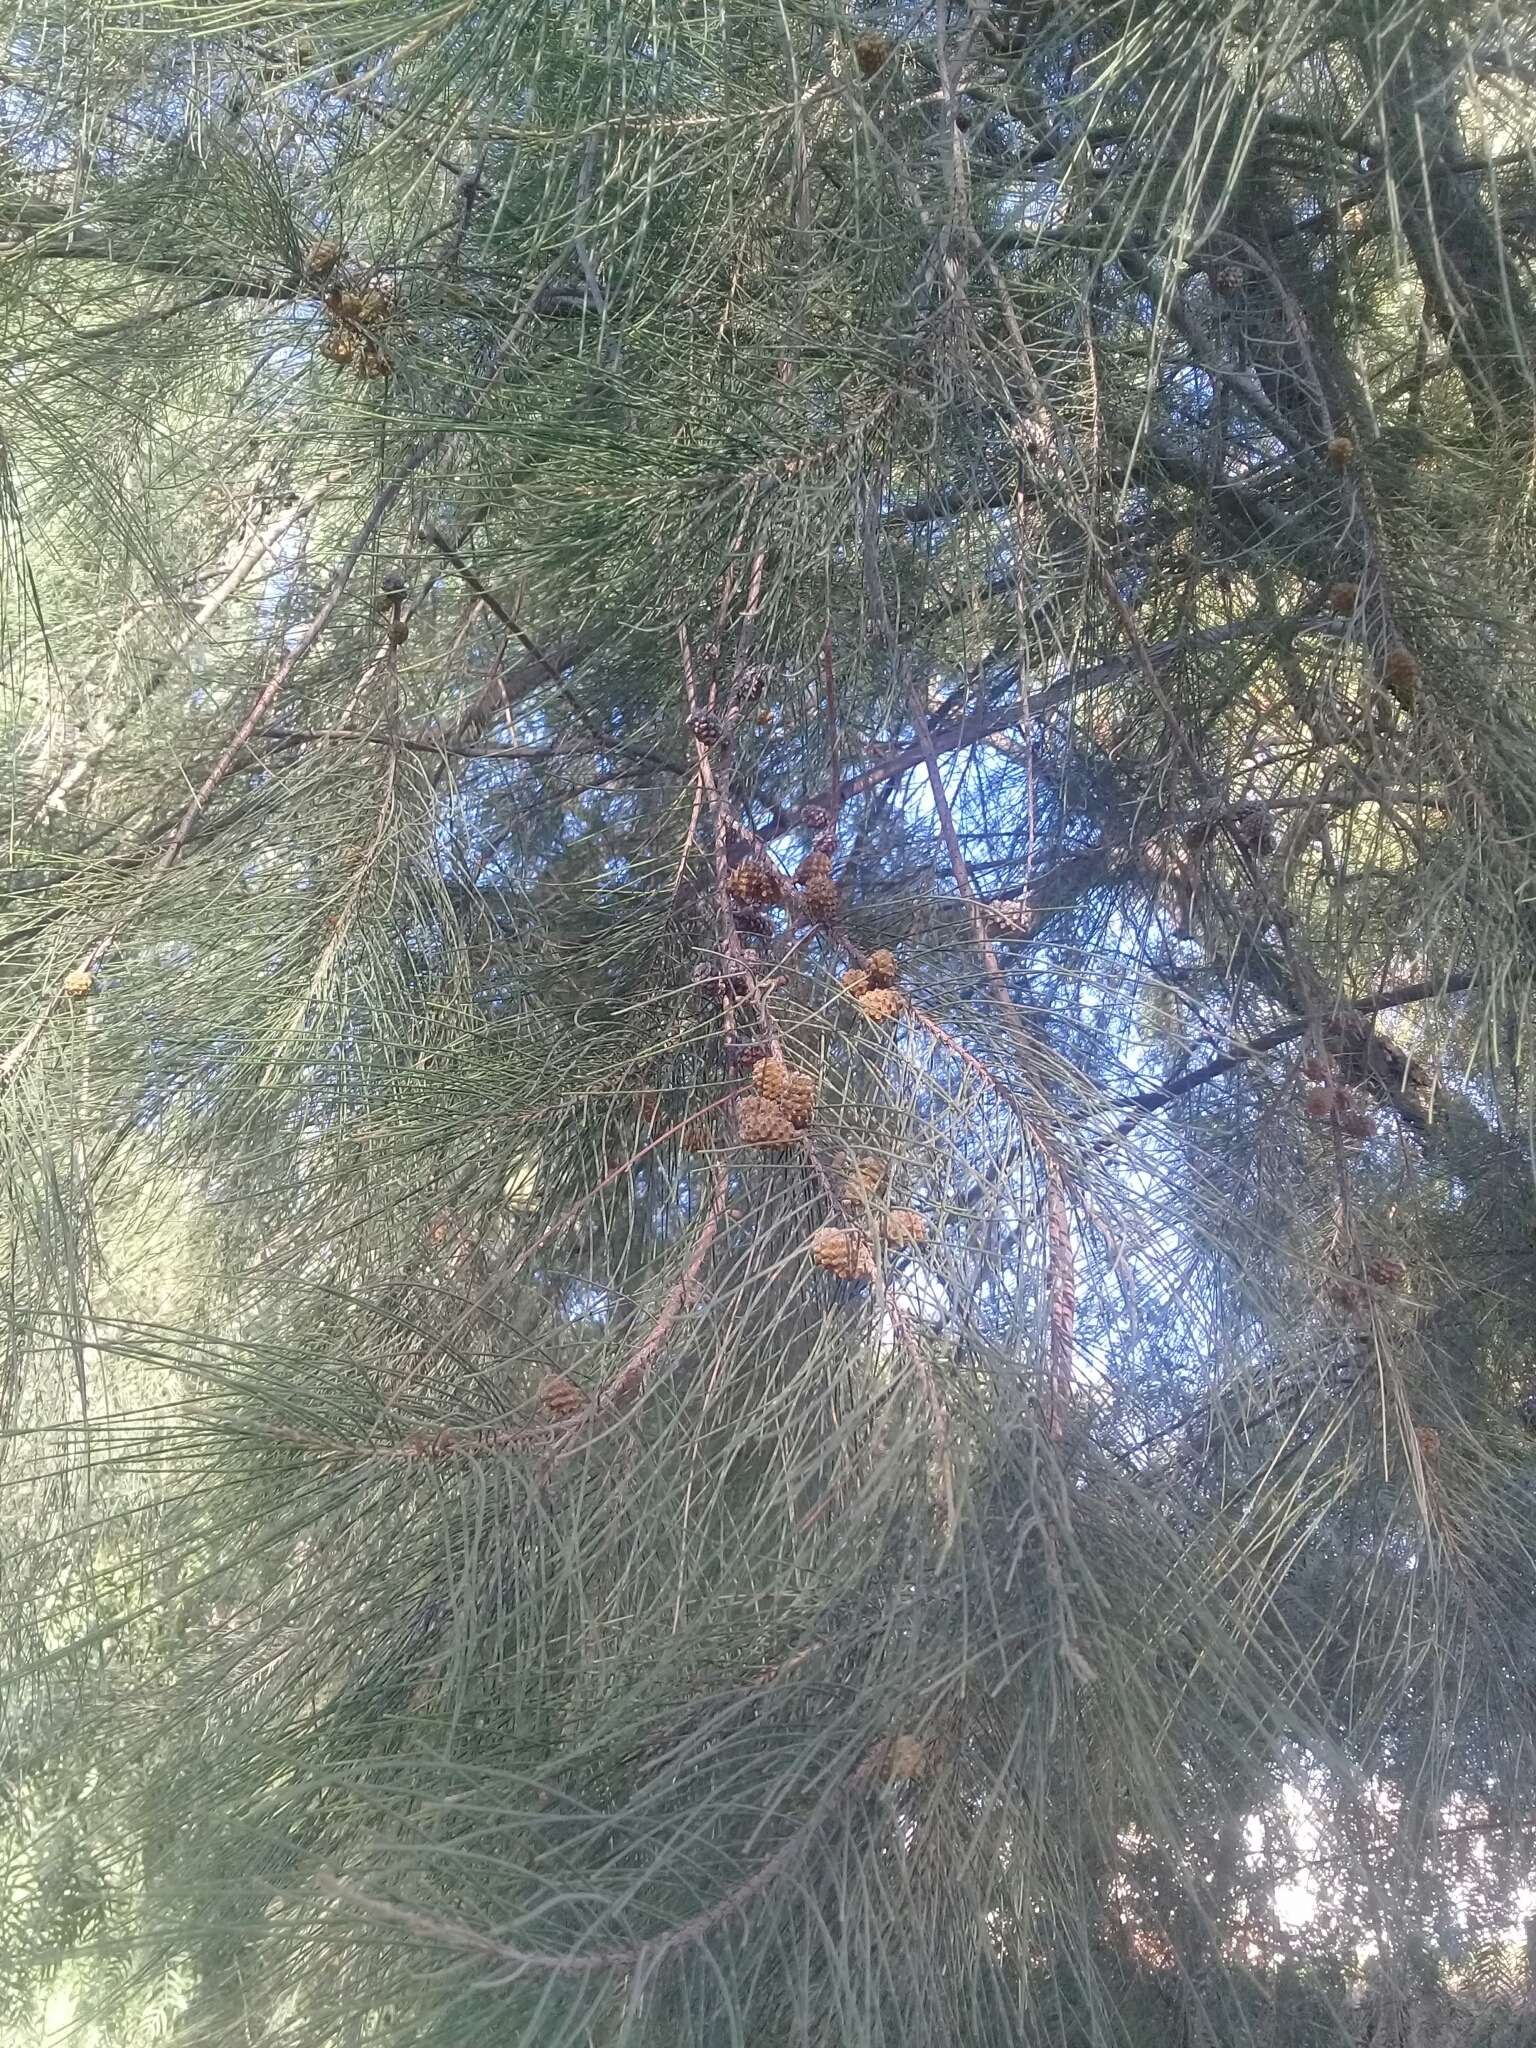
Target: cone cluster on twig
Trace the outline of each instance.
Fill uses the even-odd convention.
[[[894,955],[887,948],[879,948],[870,954],[863,967],[846,970],[840,979],[844,992],[854,999],[866,1020],[875,1023],[894,1022],[905,1010],[905,998],[896,988],[899,969]]]
[[[358,291],[337,280],[324,292],[323,307],[329,330],[320,348],[321,355],[341,368],[350,366],[360,378],[379,378],[391,375],[394,366],[383,345],[382,336],[397,314],[397,305],[389,292],[376,284]],[[313,255],[306,259],[306,274],[317,278],[334,274],[342,253],[333,243],[316,244],[316,251],[326,254],[335,249],[335,256],[323,273],[313,267]]]
[[[1309,1055],[1303,1064],[1303,1073],[1314,1084],[1303,1095],[1303,1109],[1308,1118],[1316,1122],[1331,1122],[1345,1138],[1363,1140],[1376,1134],[1376,1118],[1359,1107],[1354,1089],[1338,1082],[1332,1062],[1324,1054]]]
[[[811,1122],[815,1110],[816,1084],[813,1076],[789,1067],[780,1057],[771,1055],[755,1064],[752,1074],[753,1085],[759,1097],[782,1111],[795,1128],[803,1128]]]

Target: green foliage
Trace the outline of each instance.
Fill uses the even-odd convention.
[[[1536,1675],[1530,844],[1536,825],[1536,618],[1532,606],[1534,64],[1525,25],[1433,7],[870,8],[566,5],[506,11],[459,0],[425,14],[190,7],[13,15],[0,201],[7,877],[0,941],[0,1122],[7,1187],[0,1862],[7,2036],[348,2047],[366,2042],[1279,2048],[1524,2039],[1529,1974],[1506,1945],[1533,1867],[1528,1734]],[[750,856],[792,873],[822,843],[837,910],[744,922],[728,873]],[[777,1149],[742,1143],[738,1103],[768,1050],[816,1083],[809,1123]],[[899,1013],[882,1020],[842,977],[896,950]],[[809,1256],[824,1229],[848,1233],[856,1279]]]

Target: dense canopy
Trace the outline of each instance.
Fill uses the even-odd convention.
[[[1021,0],[865,8],[770,0],[50,9],[21,0],[0,74],[0,512],[9,864],[0,922],[0,1097],[10,1315],[0,1395],[0,2032],[269,2048],[533,2042],[541,2048],[1161,2048],[1523,2038],[1514,1936],[1536,1865],[1536,1245],[1530,1037],[1536,988],[1536,36],[1527,17],[1421,0]]]

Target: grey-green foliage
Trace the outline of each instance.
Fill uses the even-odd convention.
[[[455,6],[430,11],[18,10],[0,95],[8,881],[0,976],[9,1299],[4,1388],[4,2024],[202,2043],[1272,2044],[1519,2037],[1526,1985],[1482,1982],[1532,1862],[1531,1091],[1533,64],[1525,23],[1429,5],[806,7]],[[718,868],[759,850],[789,870],[834,828],[840,917],[741,941]],[[771,1044],[818,1081],[814,1123],[790,1152],[743,1149],[734,1100]],[[904,1015],[867,1022],[838,978],[878,945],[900,951]],[[870,1238],[876,1283],[829,1278],[806,1248],[829,1225]],[[686,716],[711,700],[725,738],[696,747]],[[891,1206],[922,1214],[920,1246],[890,1241]]]

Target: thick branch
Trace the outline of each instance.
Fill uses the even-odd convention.
[[[1330,1021],[1325,1017],[1310,1015],[1253,1038],[1247,1045],[1222,1054],[1158,1087],[1116,1100],[1114,1108],[1148,1110],[1158,1109],[1247,1063],[1251,1058],[1297,1039],[1315,1025]],[[1438,996],[1465,993],[1478,977],[1470,971],[1435,980],[1423,980],[1391,989],[1349,1005],[1346,1014],[1364,1017]]]

